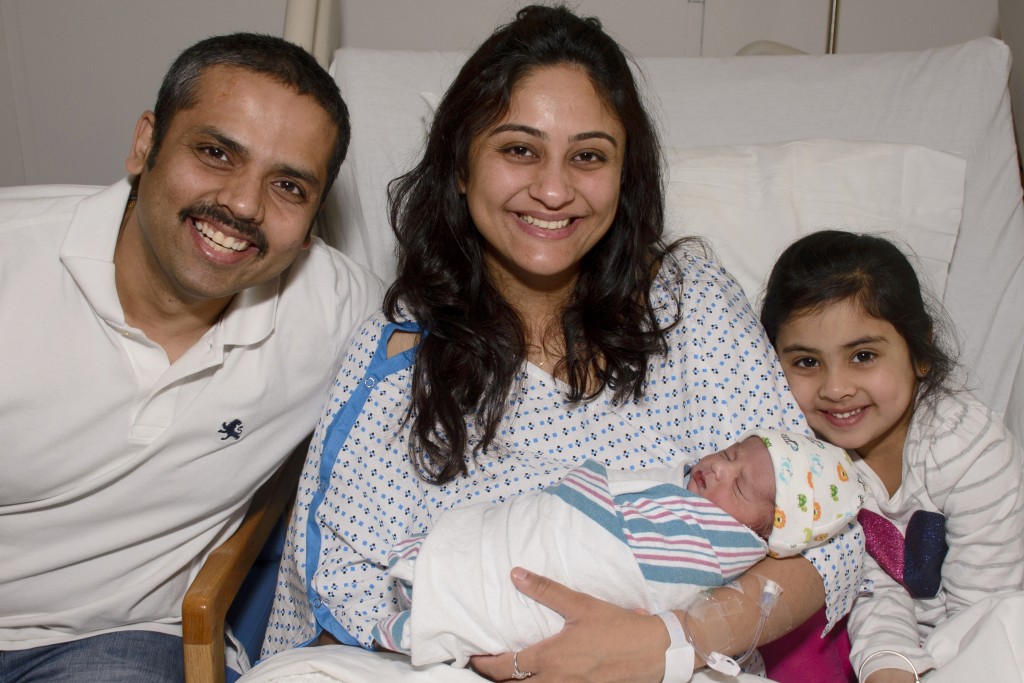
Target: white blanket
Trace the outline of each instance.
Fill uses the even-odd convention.
[[[242,677],[238,683],[487,683],[487,680],[468,669],[458,668],[443,664],[414,668],[407,657],[392,653],[366,651],[355,647],[335,645],[331,646],[301,648],[280,653],[261,663]],[[772,683],[767,679],[745,674],[733,678],[712,672],[701,671],[691,678],[691,683]]]
[[[929,637],[927,647],[941,664],[941,668],[924,675],[925,683],[960,683],[978,678],[1001,683],[1024,683],[1024,592],[981,601],[940,625]],[[411,683],[480,683],[486,680],[467,669],[441,664],[413,668],[408,658],[393,653],[373,652],[345,646],[327,646],[304,648],[283,652],[261,663],[242,677],[239,683],[380,683],[384,681]],[[742,683],[772,683],[766,679],[744,674],[732,679],[714,672],[701,671],[692,676],[691,683],[721,683],[727,681]]]
[[[1006,683],[1024,683],[1024,593],[1016,593],[986,599],[959,613],[941,624],[930,634],[925,646],[941,667],[921,677],[928,683],[959,683],[976,679]]]
[[[545,576],[571,576],[573,588],[624,607],[660,611],[630,548],[586,516],[551,494],[517,498],[512,504],[468,506],[441,517],[425,541],[413,568],[396,564],[391,574],[413,584],[414,603],[409,620],[410,643],[404,643],[416,665],[454,660],[455,665],[464,665],[472,654],[516,652],[562,629],[562,616],[515,591],[509,575],[516,565]],[[586,540],[567,547],[566,539]],[[402,574],[412,569],[415,575]]]

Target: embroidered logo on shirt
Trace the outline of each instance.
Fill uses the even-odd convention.
[[[222,428],[217,432],[224,434],[221,440],[225,440],[229,438],[233,438],[237,440],[241,437],[241,433],[243,429],[243,422],[239,419],[235,419],[229,422],[222,423]]]

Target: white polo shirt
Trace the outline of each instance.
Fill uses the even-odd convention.
[[[33,187],[0,189],[0,649],[22,649],[123,629],[146,629],[180,635],[180,600],[208,553],[237,527],[251,496],[315,424],[340,359],[354,329],[381,304],[382,288],[378,279],[317,239],[280,278],[238,294],[220,321],[173,365],[161,348],[125,322],[115,287],[113,253],[130,184],[123,180],[111,187]]]

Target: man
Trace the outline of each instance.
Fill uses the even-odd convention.
[[[188,585],[211,550],[236,528],[253,494],[313,426],[349,334],[381,301],[380,281],[310,235],[312,225],[344,157],[349,137],[348,113],[332,78],[302,49],[267,35],[237,34],[206,39],[182,53],[163,80],[155,110],[140,116],[126,165],[130,177],[108,188],[10,188],[0,191],[0,651],[0,681],[172,681],[183,679],[180,603]]]

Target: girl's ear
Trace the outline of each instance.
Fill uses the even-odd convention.
[[[922,361],[915,363],[915,375],[918,380],[922,380],[926,378],[930,370],[930,363]]]
[[[926,378],[931,369],[931,365],[930,361],[914,359],[915,367],[915,375],[918,380],[922,380]],[[928,342],[930,346],[934,341],[934,330],[932,325],[929,325],[927,335],[928,333]]]

